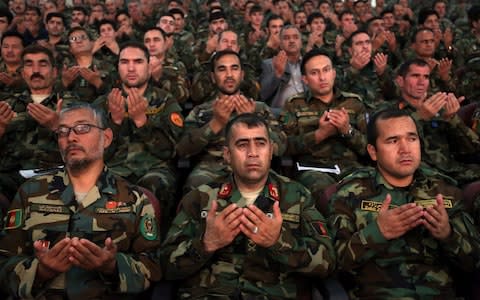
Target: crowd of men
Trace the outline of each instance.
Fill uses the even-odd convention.
[[[162,279],[175,281],[176,298],[187,299],[290,299],[306,297],[327,278],[337,278],[353,299],[443,299],[480,297],[471,282],[480,280],[480,140],[480,2],[459,0],[399,1],[333,0],[129,0],[73,0],[71,7],[62,0],[12,0],[0,3],[0,217],[0,290],[16,298],[63,299],[132,299]]]

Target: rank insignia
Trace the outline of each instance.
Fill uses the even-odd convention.
[[[314,228],[316,232],[323,236],[328,236],[328,232],[326,228],[325,224],[319,221],[311,223],[313,228]]]
[[[178,127],[183,127],[183,120],[182,116],[178,113],[176,112],[174,112],[170,114],[170,119],[172,123]]]
[[[269,193],[272,198],[276,201],[279,201],[279,195],[277,186],[276,186],[271,183],[269,183],[268,186]]]
[[[152,241],[157,239],[158,234],[158,230],[156,221],[154,216],[148,215],[146,215],[142,217],[140,224],[140,231],[143,237],[147,240]]]
[[[22,225],[23,211],[24,210],[19,209],[16,209],[8,211],[7,216],[6,222],[5,229],[14,229],[18,228]]]
[[[118,204],[116,201],[107,201],[106,205],[105,206],[106,209],[113,209],[117,208]]]
[[[227,183],[223,184],[218,192],[217,197],[223,199],[225,199],[229,197],[232,191],[232,184],[230,183]]]

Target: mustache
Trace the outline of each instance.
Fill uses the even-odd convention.
[[[78,150],[85,151],[83,147],[77,144],[70,144],[66,147],[65,151],[66,153],[73,150]]]
[[[33,74],[32,74],[31,78],[32,80],[36,78],[43,79],[44,79],[46,78],[39,73],[35,73]]]

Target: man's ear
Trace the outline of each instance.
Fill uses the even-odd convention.
[[[105,128],[107,129],[103,130],[104,134],[104,149],[108,148],[111,144],[113,140],[113,130],[112,132],[111,128]]]
[[[402,88],[404,84],[404,80],[402,76],[397,76],[395,79],[395,81],[396,85],[400,88]]]
[[[223,149],[223,156],[225,161],[229,164],[231,163],[231,159],[230,152],[229,148],[226,146],[224,146]]]
[[[373,161],[377,161],[377,156],[376,149],[374,145],[368,144],[367,147],[367,151],[370,157]]]

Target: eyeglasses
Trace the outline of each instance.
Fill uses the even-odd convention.
[[[83,35],[79,35],[81,36],[73,36],[69,37],[69,42],[72,43],[79,41],[86,40],[90,39],[87,37],[89,36]]]
[[[73,130],[74,134],[81,135],[89,133],[91,130],[91,128],[97,128],[101,130],[105,130],[106,129],[92,124],[78,124],[72,127],[64,126],[59,126],[59,128],[54,132],[56,133],[58,137],[68,137],[71,131]]]

